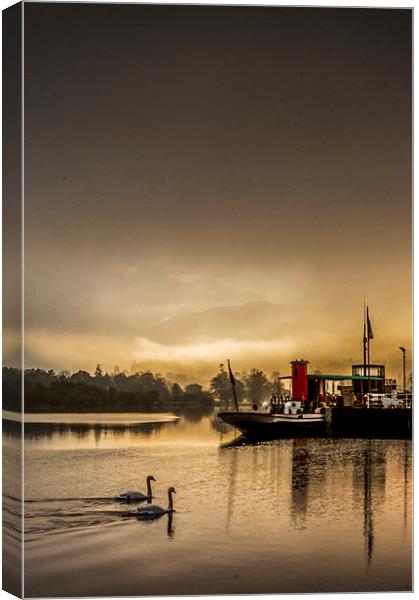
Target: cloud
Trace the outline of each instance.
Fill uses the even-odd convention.
[[[296,342],[295,338],[287,338],[279,340],[235,340],[230,338],[220,339],[214,342],[185,345],[169,345],[159,343],[139,336],[135,341],[135,354],[138,362],[157,363],[162,364],[187,366],[210,363],[217,364],[224,361],[227,357],[243,361],[244,357],[251,357],[251,361],[263,361],[279,352],[282,356],[286,353],[290,354],[295,350]],[[250,359],[246,359],[247,364]]]

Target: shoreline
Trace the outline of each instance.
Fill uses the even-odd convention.
[[[144,424],[174,422],[178,421],[181,417],[171,413],[123,412],[55,412],[19,413],[14,411],[2,410],[2,419],[4,420],[16,423],[22,422],[34,424],[59,424],[61,423],[75,425],[140,425]],[[139,420],[139,415],[146,417]]]

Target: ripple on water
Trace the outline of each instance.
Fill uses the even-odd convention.
[[[125,432],[111,441],[87,448],[82,437],[77,441],[69,431],[41,446],[38,438],[28,441],[25,458],[25,487],[28,500],[25,504],[27,594],[32,595],[132,595],[166,593],[226,593],[407,590],[411,585],[411,442],[384,440],[282,440],[263,444],[222,447],[227,435],[211,429],[211,420],[195,423],[183,422],[148,434]],[[173,484],[177,491],[172,523],[166,516],[148,524],[128,515],[136,507],[118,504],[113,498],[127,488],[145,491],[145,475],[154,474],[154,501],[163,506],[167,503],[167,487]]]

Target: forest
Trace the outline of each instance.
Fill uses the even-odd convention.
[[[223,364],[219,365],[218,373],[208,382],[208,390],[198,383],[190,383],[182,387],[178,382],[170,382],[160,374],[154,374],[149,371],[130,373],[115,370],[110,374],[104,371],[99,363],[94,374],[81,370],[71,374],[65,371],[57,373],[53,370],[35,369],[26,369],[24,373],[24,382],[25,412],[118,412],[175,410],[176,408],[197,406],[212,408],[215,400],[226,404],[233,400],[231,380]],[[273,373],[270,380],[260,369],[253,369],[248,373],[234,373],[236,395],[239,403],[246,401],[257,403],[283,390],[278,371]],[[3,367],[3,409],[21,412],[22,373],[20,369],[9,367]]]

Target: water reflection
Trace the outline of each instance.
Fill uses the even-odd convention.
[[[212,405],[204,405],[191,403],[190,406],[186,404],[180,407],[173,407],[169,406],[169,410],[170,410],[176,415],[183,417],[187,422],[192,423],[197,423],[205,417],[213,417],[214,409]]]
[[[242,491],[237,482],[247,476],[249,484],[253,485],[260,479],[270,484],[269,495],[275,490],[279,515],[283,507],[279,500],[285,489],[290,488],[289,514],[294,531],[302,532],[318,519],[327,518],[327,513],[344,514],[347,509],[347,498],[342,496],[343,488],[347,486],[348,476],[352,470],[351,483],[354,509],[360,516],[360,531],[363,541],[366,572],[370,570],[373,562],[376,544],[376,530],[377,514],[384,511],[387,488],[387,453],[396,449],[400,454],[398,461],[401,480],[404,539],[407,538],[410,502],[411,442],[407,440],[394,442],[381,440],[322,440],[306,438],[258,443],[246,443],[245,438],[241,437],[224,444],[221,449],[229,458],[229,466],[226,523],[225,532],[229,532],[236,504]],[[287,479],[285,465],[288,456],[290,463],[290,471]],[[246,449],[246,460],[240,451]],[[392,470],[396,466],[393,457]]]
[[[238,464],[238,452],[233,449],[230,453],[231,462],[230,466],[229,481],[228,493],[227,506],[227,513],[226,528],[225,530],[228,534],[230,527],[230,523],[233,515],[234,505],[235,492],[236,488],[237,468]]]
[[[305,528],[305,518],[307,510],[309,485],[310,479],[310,462],[309,439],[303,438],[293,440],[292,456],[291,491],[291,505],[290,512],[295,526],[301,528]]]
[[[364,524],[363,529],[367,559],[367,568],[369,568],[372,560],[374,547],[374,522],[372,498],[373,481],[372,479],[373,475],[372,470],[373,459],[372,454],[371,441],[367,440],[367,446],[364,451],[364,470],[363,474],[364,482]]]
[[[376,507],[382,506],[385,502],[386,480],[386,447],[381,441],[373,440],[365,440],[363,443],[363,450],[353,459],[353,486],[355,502],[358,507],[362,506],[364,544],[366,559],[366,568],[369,569],[373,560],[375,540],[375,515]]]
[[[214,416],[212,408],[207,406],[193,405],[180,408],[176,406],[171,414],[129,413],[115,413],[76,415],[78,414],[52,414],[28,415],[30,421],[25,420],[24,433],[26,442],[34,442],[39,447],[80,447],[80,441],[84,448],[119,447],[121,443],[133,446],[146,443],[171,443],[175,442],[206,443],[210,441],[215,445],[234,438],[234,430],[229,425],[223,424]],[[3,432],[6,440],[12,440],[21,431],[21,423],[12,420],[3,417]]]
[[[230,432],[232,427],[220,419],[217,415],[214,415],[211,420],[212,425],[215,430],[222,434],[225,434]]]
[[[25,455],[25,511],[27,532],[25,548],[28,587],[31,596],[84,595],[123,592],[127,595],[164,593],[167,578],[174,589],[187,593],[258,593],[290,593],[320,591],[410,590],[411,442],[397,440],[293,439],[248,443],[231,429],[223,432],[213,415],[203,415],[200,420],[182,418],[175,422],[159,422],[130,426],[58,424],[27,424]],[[166,515],[152,523],[137,520],[134,510],[126,519],[114,499],[122,489],[136,485],[146,473],[154,473],[159,483],[155,494],[162,500],[167,485],[175,485],[178,491],[175,515]],[[325,556],[333,556],[333,568],[324,569]],[[75,582],[74,569],[83,575]],[[283,569],[273,569],[272,564],[281,564]]]
[[[167,519],[167,534],[169,538],[172,538],[174,535],[175,529],[173,525],[173,513],[169,513]]]
[[[21,552],[23,540],[22,521],[22,480],[20,476],[22,461],[22,440],[21,435],[22,426],[17,422],[12,435],[8,440],[3,421],[2,485],[3,483],[2,518],[3,578],[3,587],[16,596],[22,596],[22,581]]]
[[[131,512],[129,513],[121,513],[126,517],[130,517],[134,516],[136,520],[141,527],[151,527],[156,526],[156,522],[167,519],[167,523],[166,532],[168,538],[171,539],[173,538],[175,533],[174,520],[174,513],[172,512],[148,520],[140,517],[136,512]]]
[[[155,422],[136,425],[94,424],[76,424],[54,423],[25,423],[25,439],[30,440],[37,440],[42,438],[51,440],[54,436],[64,437],[73,436],[79,440],[81,440],[93,435],[96,442],[100,441],[101,437],[110,434],[117,438],[123,437],[127,432],[147,437],[159,431],[169,423]],[[171,421],[169,425],[176,426],[177,421]]]
[[[403,476],[404,480],[403,491],[403,523],[404,535],[406,535],[407,527],[408,504],[409,486],[409,475],[411,471],[411,443],[407,440],[404,441],[403,456]]]

